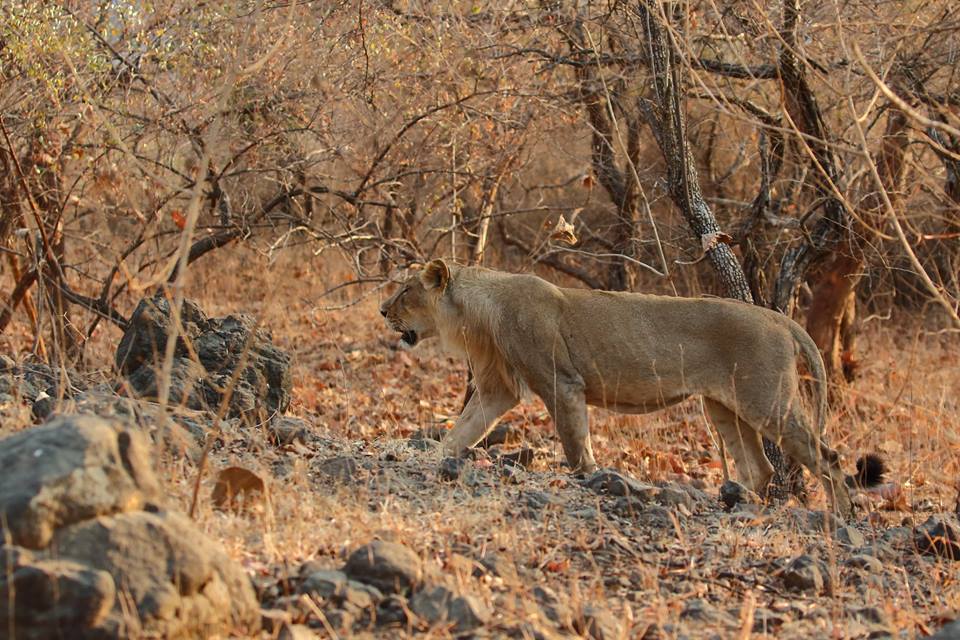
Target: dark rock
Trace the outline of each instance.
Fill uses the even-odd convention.
[[[466,460],[459,458],[448,457],[441,460],[438,470],[438,475],[441,480],[446,481],[454,481],[459,479],[466,465]]]
[[[781,612],[773,611],[763,607],[759,607],[754,611],[752,631],[755,633],[766,634],[770,635],[789,620],[789,616]]]
[[[408,605],[406,599],[401,596],[395,595],[389,595],[379,603],[376,612],[376,620],[378,625],[406,624],[408,620]]]
[[[229,403],[229,416],[240,416],[252,413],[271,415],[285,411],[289,403],[292,384],[289,356],[275,347],[266,331],[257,328],[254,320],[245,316],[227,316],[223,318],[208,318],[196,304],[185,300],[180,315],[183,330],[174,349],[173,378],[171,388],[171,401],[197,409],[216,409],[222,401],[224,390],[232,387]],[[161,292],[140,301],[118,346],[115,359],[117,367],[127,378],[132,390],[146,398],[156,398],[158,390],[157,376],[173,326],[170,303]]]
[[[452,593],[446,588],[442,586],[437,586],[432,588],[424,589],[416,593],[410,600],[410,610],[420,618],[432,625],[446,619],[449,604],[453,597]]]
[[[269,422],[267,426],[267,433],[272,443],[279,446],[286,445],[290,445],[297,441],[303,444],[308,442],[311,430],[311,426],[308,421],[298,417],[275,415]]]
[[[524,448],[514,451],[503,452],[498,448],[490,449],[491,456],[496,463],[502,466],[515,466],[525,468],[532,464],[535,459],[536,453],[534,449],[530,448]]]
[[[946,624],[933,634],[929,636],[927,636],[925,640],[960,640],[960,618]]]
[[[903,526],[898,527],[892,527],[883,532],[880,538],[881,542],[886,544],[895,549],[902,549],[913,548],[914,532],[911,528]]]
[[[442,440],[444,436],[448,431],[446,427],[439,425],[434,425],[432,426],[425,427],[411,434],[410,439],[411,441],[420,440],[430,440],[438,442]]]
[[[960,534],[945,520],[936,516],[932,516],[914,530],[914,544],[919,552],[925,555],[933,555],[960,562]]]
[[[726,612],[712,605],[701,598],[694,598],[686,602],[680,615],[681,619],[686,619],[709,625],[715,625],[732,626],[736,625],[736,621]]]
[[[328,570],[313,571],[305,577],[298,590],[301,593],[305,593],[317,598],[324,600],[330,599],[341,594],[345,591],[349,579],[346,574],[340,571]]]
[[[851,526],[840,526],[834,533],[835,539],[840,543],[848,547],[862,547],[866,541],[864,534],[857,529]]]
[[[506,580],[518,580],[518,573],[515,563],[507,555],[490,552],[480,557],[479,561],[482,567],[494,575],[502,578]],[[474,575],[478,577],[479,570],[475,570]]]
[[[319,637],[307,626],[302,624],[283,624],[280,629],[277,635],[277,640],[313,640]]]
[[[33,417],[38,420],[44,420],[54,411],[56,400],[45,392],[41,392],[34,401],[31,410]]]
[[[623,636],[623,629],[619,619],[606,610],[598,607],[587,605],[582,611],[583,625],[580,631],[586,636],[595,640],[617,640]]]
[[[662,487],[654,497],[654,501],[663,506],[668,507],[675,507],[682,506],[688,509],[693,508],[693,499],[689,493],[675,484]]]
[[[877,607],[862,607],[851,609],[849,613],[854,618],[870,625],[888,625],[888,621],[886,615]]]
[[[861,554],[857,554],[850,557],[846,563],[848,567],[871,573],[881,573],[883,570],[883,563],[875,557],[871,555]]]
[[[538,585],[533,587],[532,593],[540,606],[541,610],[546,618],[561,627],[571,627],[573,624],[573,620],[568,608],[561,603],[556,593],[547,586]]]
[[[818,561],[809,555],[801,555],[790,562],[781,574],[781,579],[785,587],[790,590],[810,592],[817,594],[823,593],[825,586],[824,573]]]
[[[485,625],[489,622],[491,616],[489,610],[484,603],[474,596],[470,595],[462,595],[454,598],[449,602],[447,616],[449,621],[454,623],[454,631],[460,633],[472,630]]]
[[[343,571],[352,579],[375,587],[385,594],[405,594],[419,585],[422,579],[422,566],[419,558],[412,550],[400,544],[382,541],[374,541],[355,550],[348,559]]]
[[[514,427],[507,423],[501,423],[492,429],[480,442],[477,446],[488,449],[494,446],[507,444],[509,442],[517,442],[520,438],[520,432]]]
[[[349,456],[336,456],[319,462],[316,467],[319,472],[340,482],[349,482],[355,480],[359,467],[357,461],[353,458]]]
[[[412,439],[408,440],[408,446],[413,449],[421,451],[426,451],[438,448],[440,445],[438,441],[430,439],[418,438],[420,439]]]
[[[659,491],[657,487],[637,481],[618,472],[610,470],[599,470],[587,478],[583,485],[597,493],[619,496],[635,495],[652,499]]]
[[[737,505],[752,504],[759,504],[760,500],[759,496],[745,487],[744,485],[732,480],[727,480],[721,486],[719,490],[719,497],[722,504],[727,511],[733,510]]]

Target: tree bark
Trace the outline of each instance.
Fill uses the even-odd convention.
[[[671,197],[698,240],[717,276],[724,296],[752,303],[753,299],[749,284],[738,260],[730,247],[722,238],[730,238],[722,233],[714,215],[702,194],[697,170],[687,137],[681,85],[681,65],[676,64],[676,54],[664,25],[660,22],[664,17],[657,8],[648,7],[646,1],[640,0],[639,7],[647,38],[649,57],[649,65],[653,80],[648,97],[641,97],[639,106],[656,140],[666,163],[668,188]]]

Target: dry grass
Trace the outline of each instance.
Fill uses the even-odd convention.
[[[268,444],[256,425],[227,429],[223,446],[213,451],[196,520],[256,577],[292,575],[308,559],[336,569],[350,550],[374,538],[402,541],[423,557],[432,581],[479,597],[495,611],[493,637],[543,619],[532,588],[549,585],[576,620],[585,605],[601,606],[615,613],[635,638],[656,627],[661,637],[753,636],[753,609],[761,608],[787,617],[772,633],[780,637],[862,637],[875,628],[853,614],[859,607],[877,607],[891,629],[911,637],[960,611],[960,595],[955,566],[913,555],[891,565],[877,584],[857,585],[842,562],[849,554],[822,536],[791,525],[789,504],[749,521],[729,520],[712,505],[672,516],[672,526],[650,526],[611,516],[610,500],[585,491],[561,471],[561,453],[543,405],[529,401],[505,417],[541,455],[515,485],[495,480],[475,487],[436,480],[434,454],[415,451],[398,441],[427,425],[452,422],[458,412],[464,381],[463,367],[426,343],[413,352],[396,351],[376,312],[377,294],[342,311],[322,311],[337,300],[315,300],[315,292],[343,277],[337,270],[309,262],[271,263],[260,254],[234,249],[235,270],[210,262],[196,271],[189,293],[211,315],[241,312],[256,315],[295,360],[293,414],[309,420],[318,439],[309,447],[279,449]],[[828,423],[829,440],[851,459],[859,451],[879,451],[885,456],[913,511],[877,511],[871,515],[868,542],[892,525],[922,522],[929,514],[952,510],[957,493],[960,367],[956,359],[957,338],[924,331],[913,317],[899,321],[869,323],[862,332],[861,376]],[[696,401],[660,413],[632,418],[592,410],[592,429],[597,460],[642,480],[692,483],[714,496],[721,479],[718,456]],[[234,464],[253,469],[272,486],[270,504],[244,516],[214,510],[208,498],[215,470]],[[777,585],[777,564],[810,550],[819,550],[835,574],[833,594],[817,597],[787,593]],[[173,505],[187,511],[197,470],[196,457],[161,448],[158,466]],[[350,455],[361,463],[356,482],[335,484],[316,472],[316,462],[335,455]],[[519,578],[473,577],[474,560],[489,551],[508,557],[519,569]],[[107,370],[117,335],[105,330],[88,349],[91,368]],[[558,499],[535,518],[522,517],[522,491],[542,490]],[[703,598],[724,614],[721,620],[680,617],[691,598]],[[26,425],[28,415],[11,422],[9,410],[0,433]],[[369,630],[379,637],[396,637],[414,632],[408,629]],[[814,493],[813,506],[822,505],[822,495]],[[444,629],[432,629],[436,638],[448,635]]]

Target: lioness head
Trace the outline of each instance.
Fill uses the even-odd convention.
[[[381,305],[380,312],[392,330],[400,332],[402,342],[410,346],[417,344],[420,340],[437,335],[437,306],[440,298],[446,288],[450,278],[450,269],[443,260],[434,260],[426,265],[423,269],[407,278],[393,295]]]

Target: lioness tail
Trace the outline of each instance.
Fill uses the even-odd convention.
[[[845,480],[848,487],[867,488],[882,484],[887,468],[882,458],[875,454],[865,454],[858,459],[856,463],[857,472],[853,475],[847,476]]]

